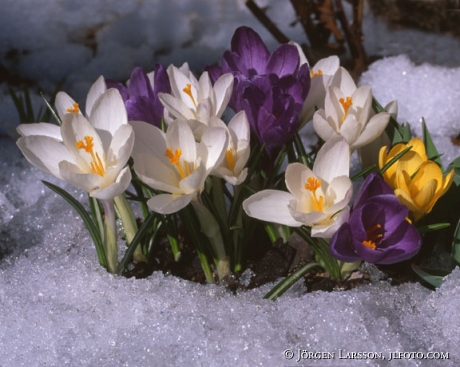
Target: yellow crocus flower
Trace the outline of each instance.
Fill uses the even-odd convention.
[[[393,189],[400,202],[408,207],[411,213],[411,217],[415,222],[431,211],[437,201],[449,188],[453,180],[453,170],[444,177],[441,168],[434,162],[428,159],[423,141],[419,138],[413,138],[406,144],[401,143],[396,145],[388,151],[386,146],[381,148],[379,156],[379,166],[381,168],[394,157],[399,153],[408,147],[412,146],[411,150],[406,153],[383,173],[383,178]]]

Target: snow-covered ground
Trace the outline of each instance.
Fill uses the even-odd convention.
[[[459,366],[460,320],[458,315],[460,270],[455,270],[435,293],[415,283],[394,287],[376,278],[373,284],[350,291],[307,294],[300,283],[275,302],[261,299],[274,284],[234,295],[220,286],[199,285],[158,273],[144,280],[126,279],[108,274],[98,265],[94,248],[81,221],[65,202],[39,182],[44,179],[60,185],[83,201],[86,194],[67,186],[31,167],[20,155],[12,139],[2,138],[0,148],[2,174],[0,180],[0,318],[0,366],[334,366]],[[117,79],[127,79],[132,68],[139,65],[150,71],[154,62],[182,64],[186,60],[196,69],[218,60],[222,50],[228,48],[233,29],[242,24],[252,25],[273,48],[275,43],[238,0],[143,0],[145,1],[99,0],[64,1],[60,0],[2,0],[0,16],[0,62],[50,90],[62,76],[67,76],[64,89],[78,98],[85,95],[88,87],[100,74]],[[460,149],[451,145],[450,138],[460,132],[460,48],[458,39],[415,31],[392,30],[369,15],[365,21],[366,48],[369,54],[389,55],[408,54],[378,61],[361,77],[361,83],[371,84],[375,95],[382,104],[399,99],[399,121],[409,121],[415,132],[420,132],[420,118],[424,116],[437,145],[445,152],[445,164],[460,155]],[[0,121],[3,134],[18,123],[12,103],[4,93],[6,85],[0,84]],[[272,3],[271,14],[286,17],[292,14],[288,1],[259,1],[258,4]],[[97,51],[78,43],[92,32],[96,35],[86,43],[97,41]],[[292,27],[287,34],[297,41],[303,41],[300,29]],[[348,359],[353,352],[368,353],[368,359]],[[416,357],[442,356],[448,353],[449,359],[420,359]],[[154,50],[168,49],[172,52],[154,55]],[[414,356],[397,352],[418,352]],[[18,51],[11,57],[12,47]]]

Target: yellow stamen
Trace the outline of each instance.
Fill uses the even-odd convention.
[[[235,166],[235,162],[234,151],[232,147],[230,147],[226,152],[225,156],[226,158],[227,164],[229,169],[233,171],[233,170]]]
[[[310,74],[311,78],[321,75],[323,75],[323,71],[320,69],[319,68],[317,72],[313,71],[315,70],[310,70]]]
[[[376,248],[376,244],[375,241],[383,237],[383,233],[376,233],[376,232],[383,227],[379,224],[377,224],[366,230],[367,240],[362,241],[363,245],[373,250],[377,249]]]
[[[73,113],[79,113],[79,104],[74,102],[73,107],[68,108],[66,111],[66,112]]]
[[[197,107],[196,101],[195,100],[192,94],[191,88],[191,84],[187,84],[185,88],[183,88],[183,92],[187,94],[191,99],[195,107]]]
[[[348,114],[348,111],[351,106],[352,106],[353,102],[351,97],[346,97],[346,100],[343,99],[345,98],[340,98],[339,101],[342,106],[344,110],[344,114],[342,117],[342,123],[344,122]]]
[[[89,136],[85,136],[84,139],[85,141],[80,140],[76,142],[76,146],[79,150],[83,149],[91,156],[92,162],[90,162],[91,169],[92,173],[97,174],[104,177],[105,171],[102,161],[99,156],[97,152],[95,154],[93,149],[94,147],[93,141],[93,137]]]
[[[178,172],[182,179],[183,179],[190,175],[191,173],[190,167],[188,162],[183,162],[184,168],[181,164],[180,159],[182,152],[180,149],[176,149],[174,153],[173,152],[171,147],[165,151],[164,155],[170,160],[170,164],[175,166]],[[185,166],[185,171],[184,169]]]
[[[313,177],[309,177],[306,184],[305,185],[305,189],[311,192],[310,200],[312,204],[315,211],[323,211],[324,203],[324,197],[319,195],[319,199],[316,195],[316,191],[320,186],[321,188],[322,181]]]

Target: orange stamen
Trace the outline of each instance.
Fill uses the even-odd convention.
[[[348,114],[349,108],[353,105],[352,98],[347,96],[345,101],[344,98],[340,98],[339,101],[342,106],[342,107],[344,110],[344,114],[342,117],[342,123],[344,122]]]
[[[84,149],[86,153],[90,154],[92,161],[90,164],[92,173],[97,174],[103,177],[105,173],[104,165],[103,164],[98,153],[94,153],[94,146],[93,142],[94,138],[90,136],[84,136],[84,142],[81,140],[76,142],[76,146],[78,150]]]
[[[66,111],[66,112],[73,113],[79,113],[80,109],[79,111],[79,104],[74,102],[73,107],[68,108]]]
[[[310,200],[315,211],[321,211],[322,213],[324,206],[324,197],[319,195],[319,199],[316,195],[316,191],[320,186],[321,188],[322,181],[319,179],[314,178],[316,177],[309,177],[306,184],[304,185],[305,189],[311,192]]]
[[[184,166],[184,168],[181,164],[180,159],[182,152],[180,149],[176,149],[174,153],[173,154],[172,148],[168,148],[165,152],[164,155],[170,160],[170,164],[175,166],[178,172],[182,179],[183,179],[191,174],[190,166],[189,166],[188,162],[183,162]],[[185,166],[185,171],[184,169]]]
[[[362,240],[363,245],[373,250],[377,249],[376,248],[376,244],[375,241],[383,237],[383,233],[375,233],[383,227],[379,224],[377,224],[366,230],[367,240]]]
[[[195,107],[197,107],[197,105],[192,93],[191,88],[191,84],[187,84],[185,88],[183,88],[183,92],[187,94],[191,99]]]
[[[323,71],[320,69],[319,68],[317,72],[313,71],[315,70],[310,70],[310,74],[311,78],[321,75],[323,75]]]
[[[225,156],[226,158],[227,164],[229,169],[233,171],[233,170],[235,166],[235,162],[234,151],[232,147],[230,147],[226,152]]]

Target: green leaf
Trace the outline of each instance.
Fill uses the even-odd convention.
[[[450,227],[452,225],[449,223],[437,223],[433,224],[430,224],[425,226],[419,227],[416,229],[418,230],[420,234],[424,234],[439,230]]]
[[[122,260],[119,265],[118,270],[118,275],[122,275],[125,269],[132,257],[136,249],[140,242],[148,232],[154,220],[158,215],[157,213],[151,212],[141,225],[132,241],[127,250]],[[154,237],[156,235],[160,226],[158,226],[156,232],[155,230]]]
[[[374,169],[377,166],[374,164],[362,170],[350,178],[351,181],[354,181],[362,176],[363,176]]]
[[[380,169],[380,175],[383,175],[383,173],[405,154],[411,149],[412,149],[412,146],[410,146],[408,147],[396,155]]]
[[[50,112],[52,114],[58,125],[61,125],[62,123],[59,117],[54,110],[51,105],[47,100],[44,95],[43,92],[40,92],[40,94],[46,105],[48,109],[44,116],[48,116]]]
[[[272,288],[264,297],[264,299],[274,300],[280,296],[284,293],[294,284],[300,279],[308,272],[316,268],[323,268],[319,263],[310,263],[305,265],[296,271],[292,274],[281,281]]]
[[[444,277],[451,273],[449,271],[442,269],[437,269],[423,268],[418,266],[414,264],[411,264],[412,268],[416,274],[429,284],[437,288],[438,287],[442,285]]]
[[[443,167],[441,159],[436,147],[434,144],[423,117],[422,118],[422,122],[423,140],[425,145],[427,157],[431,160],[434,161],[443,171]]]
[[[96,226],[88,213],[82,205],[74,198],[67,192],[61,188],[51,183],[46,181],[42,181],[46,186],[66,200],[71,206],[75,209],[82,219],[92,238],[96,249],[99,262],[104,268],[107,268],[107,261],[104,249],[102,240]]]

